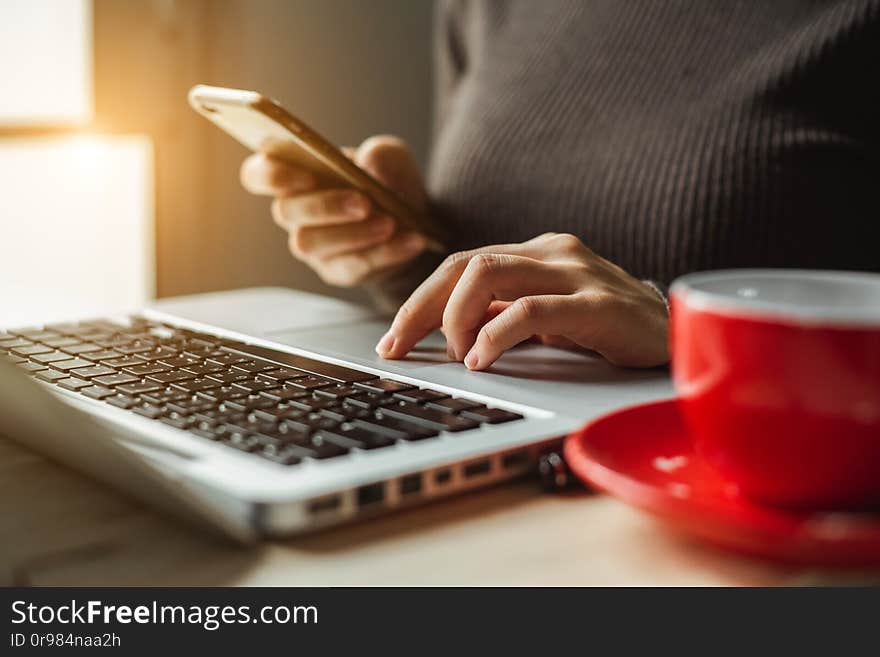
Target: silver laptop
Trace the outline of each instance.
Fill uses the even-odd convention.
[[[283,289],[261,288],[172,299],[134,313],[1,329],[0,344],[0,433],[148,501],[189,516],[242,540],[304,532],[415,505],[525,475],[532,470],[539,455],[585,421],[626,405],[672,395],[666,371],[620,371],[597,357],[528,344],[510,351],[488,372],[471,372],[447,358],[441,337],[431,336],[405,361],[383,361],[372,350],[388,323],[368,309],[341,301]]]

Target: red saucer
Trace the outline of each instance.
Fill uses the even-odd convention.
[[[564,448],[567,463],[582,480],[632,505],[656,515],[681,530],[721,546],[741,552],[793,563],[847,566],[880,564],[880,513],[795,511],[763,506],[742,497],[733,485],[724,481],[694,453],[675,399],[627,408],[596,419],[567,438]]]

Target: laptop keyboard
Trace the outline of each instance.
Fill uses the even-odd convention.
[[[519,414],[466,399],[316,359],[223,338],[133,316],[124,323],[98,320],[0,332],[0,353],[39,380],[213,441],[285,465],[295,465],[307,459],[332,459],[355,450],[376,450],[404,441],[419,441],[443,434],[462,435],[483,425],[522,420]]]

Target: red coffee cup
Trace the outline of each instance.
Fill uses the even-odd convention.
[[[670,291],[672,373],[681,409],[697,451],[744,495],[771,504],[815,508],[863,507],[880,503],[880,275],[844,272],[785,270],[732,270],[691,274],[675,280]]]

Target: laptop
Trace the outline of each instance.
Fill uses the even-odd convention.
[[[389,322],[369,309],[334,299],[272,287],[175,298],[135,312],[0,328],[0,433],[153,504],[182,514],[240,540],[295,534],[374,516],[517,478],[534,471],[538,457],[586,421],[629,404],[672,396],[666,370],[627,371],[615,368],[596,356],[563,351],[538,345],[523,345],[504,355],[488,372],[472,372],[447,358],[442,336],[431,336],[405,361],[384,361],[372,349]]]

